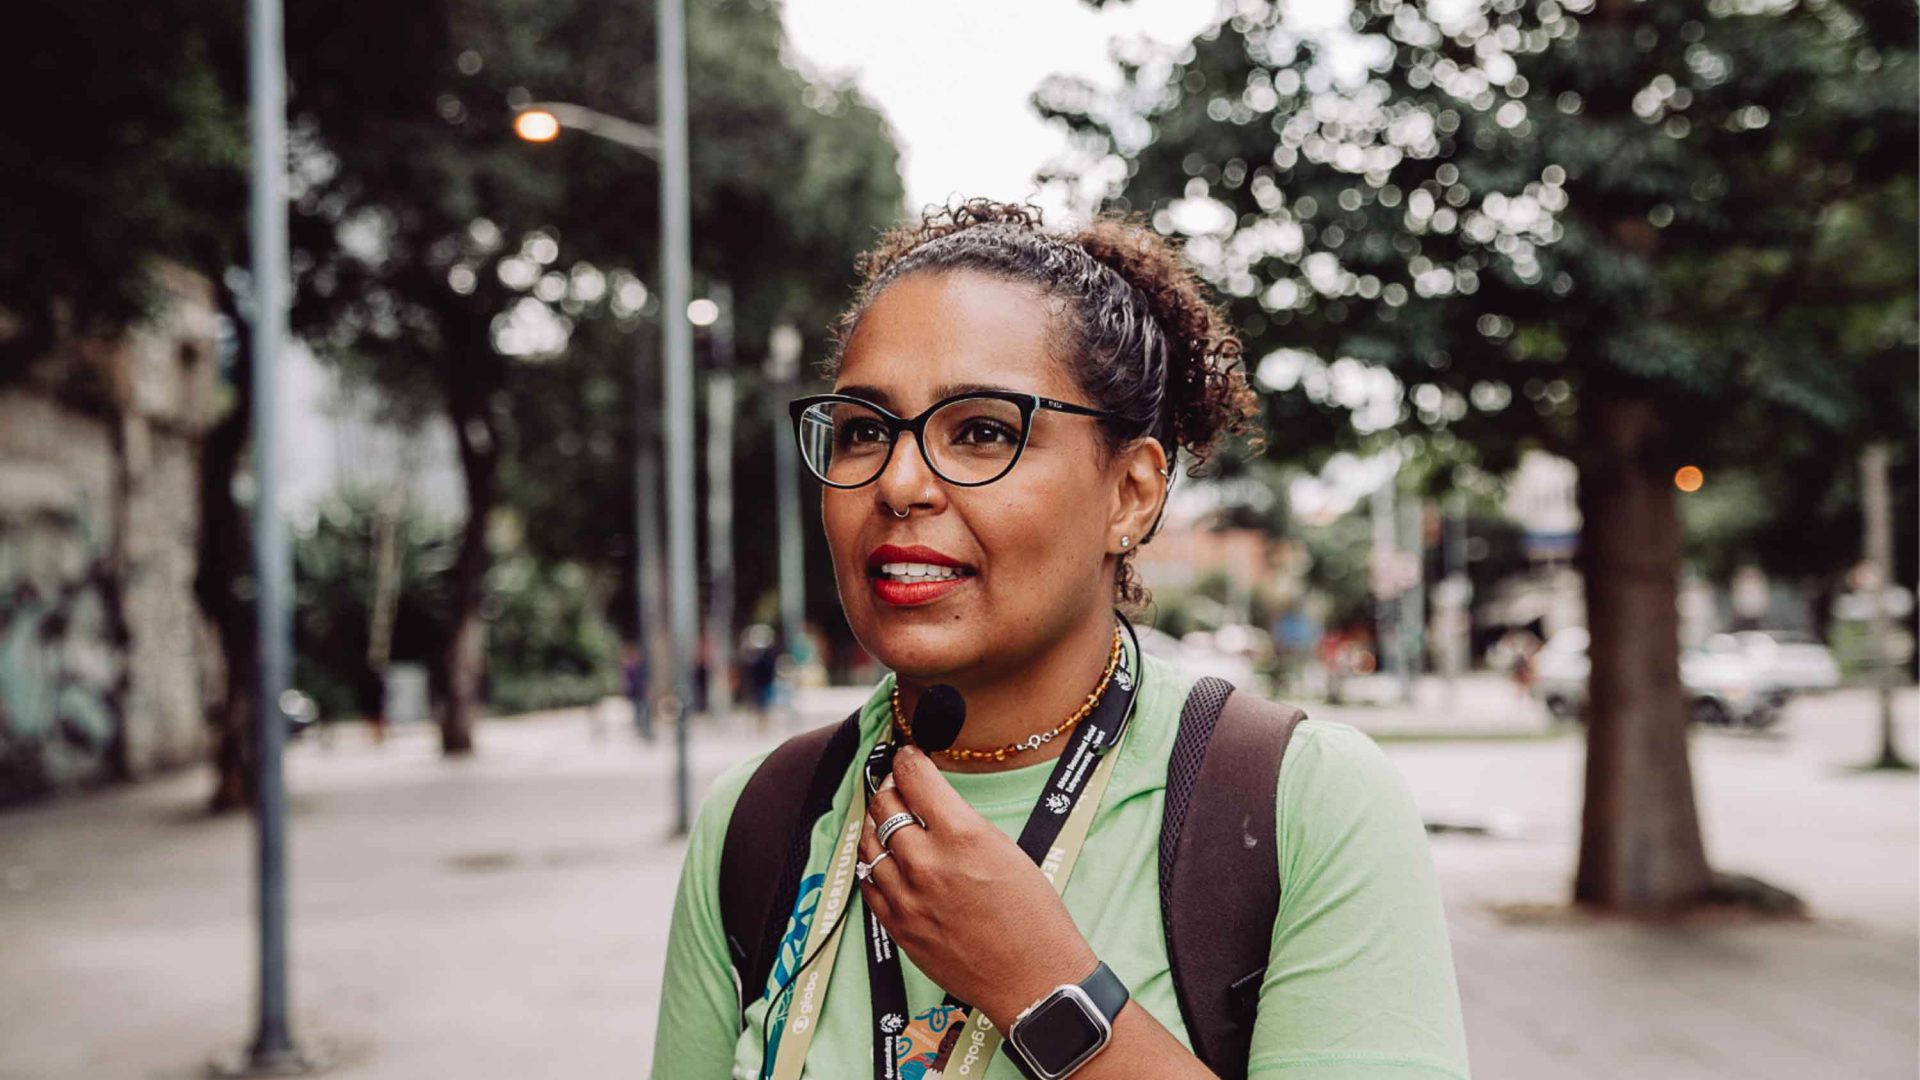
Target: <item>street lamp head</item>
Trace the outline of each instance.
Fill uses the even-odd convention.
[[[694,325],[702,327],[710,326],[717,321],[720,313],[718,304],[714,300],[706,298],[700,298],[690,302],[687,309],[687,317]]]
[[[561,128],[559,120],[552,112],[545,109],[535,107],[525,109],[516,114],[513,123],[515,133],[525,141],[536,143],[550,142],[556,138]]]

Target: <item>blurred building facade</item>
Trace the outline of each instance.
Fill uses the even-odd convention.
[[[1584,589],[1575,563],[1581,520],[1577,499],[1578,470],[1572,461],[1536,449],[1523,454],[1518,468],[1507,481],[1504,508],[1507,517],[1520,526],[1528,570],[1502,582],[1475,612],[1476,622],[1483,626],[1526,628],[1546,639],[1565,627],[1585,625]]]
[[[1275,540],[1263,532],[1246,528],[1213,528],[1209,522],[1168,522],[1152,542],[1141,547],[1134,557],[1143,582],[1150,588],[1189,589],[1208,574],[1224,574],[1237,593],[1251,592],[1264,586],[1272,571]]]
[[[1509,478],[1504,508],[1508,517],[1520,526],[1528,565],[1525,573],[1506,580],[1475,614],[1480,625],[1530,629],[1546,638],[1567,627],[1585,627],[1584,586],[1576,563],[1582,519],[1578,503],[1578,470],[1572,461],[1535,449],[1524,454],[1515,473]],[[1763,626],[1799,629],[1808,627],[1809,600],[1804,591],[1770,581],[1756,568],[1746,567],[1729,588],[1720,589],[1688,570],[1683,576],[1678,597],[1681,643],[1695,646],[1720,629]]]
[[[203,759],[206,744],[205,685],[218,650],[205,632],[193,590],[199,522],[199,447],[218,409],[218,321],[211,284],[177,266],[159,269],[162,300],[151,323],[111,341],[73,340],[0,386],[0,802],[98,779],[135,776]]]

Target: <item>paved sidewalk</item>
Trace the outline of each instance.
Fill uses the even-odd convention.
[[[1388,744],[1428,817],[1487,827],[1487,834],[1436,836],[1477,1080],[1913,1078],[1916,1055],[1920,808],[1913,776],[1849,775],[1840,766],[1870,757],[1873,715],[1862,695],[1799,702],[1777,738],[1699,734],[1693,757],[1710,854],[1721,868],[1753,873],[1803,894],[1817,914],[1808,924],[1647,926],[1506,918],[1503,905],[1564,900],[1578,821],[1582,748],[1575,738]],[[429,731],[408,729],[377,748],[358,730],[293,750],[293,963],[297,1034],[334,1054],[336,1076],[365,1080],[644,1076],[658,1001],[660,963],[681,848],[667,837],[671,773],[667,745],[643,746],[611,720],[597,729],[578,712],[485,724],[475,760],[442,762]],[[253,960],[250,825],[243,819],[208,820],[198,812],[206,778],[196,771],[131,788],[0,815],[0,1078],[189,1078],[250,1035]],[[744,726],[698,739],[691,769],[697,787],[768,739]],[[814,722],[844,714],[846,694],[809,703]],[[1906,747],[1916,747],[1912,694],[1902,697]]]
[[[1655,927],[1565,915],[1577,846],[1584,752],[1577,737],[1503,742],[1397,743],[1388,747],[1428,818],[1486,827],[1492,835],[1437,834],[1432,844],[1446,894],[1475,1077],[1486,1080],[1604,1080],[1625,1076],[1678,1080],[1912,1080],[1920,1054],[1920,796],[1914,775],[1854,774],[1847,767],[1874,758],[1876,728],[1866,695],[1845,694],[1796,702],[1774,738],[1696,732],[1691,758],[1708,855],[1718,869],[1754,875],[1802,896],[1814,918],[1804,923],[1760,923],[1725,917]],[[1910,756],[1918,746],[1912,692],[1901,697],[1903,745]],[[1521,917],[1530,903],[1561,910],[1551,917]]]

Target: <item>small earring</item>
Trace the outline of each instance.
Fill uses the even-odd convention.
[[[1120,541],[1120,546],[1124,549],[1128,548],[1131,544],[1131,540],[1130,536],[1123,536]]]

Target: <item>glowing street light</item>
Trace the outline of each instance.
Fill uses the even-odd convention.
[[[1691,464],[1680,468],[1675,473],[1674,482],[1677,489],[1684,493],[1691,493],[1699,491],[1702,487],[1704,482],[1704,475],[1701,469]]]
[[[695,326],[706,327],[713,325],[719,317],[720,311],[718,304],[713,299],[701,298],[689,302],[687,309],[687,317]]]
[[[568,102],[554,101],[530,102],[516,111],[513,122],[514,130],[519,137],[532,143],[546,143],[554,140],[563,128],[593,135],[634,150],[657,160],[662,154],[662,137],[656,129]]]
[[[542,108],[528,108],[517,114],[513,122],[514,132],[523,140],[534,143],[543,143],[553,141],[558,135],[561,128],[560,120],[549,110]]]

